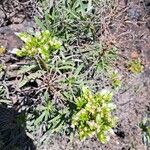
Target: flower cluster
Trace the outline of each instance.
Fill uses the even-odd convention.
[[[113,96],[111,92],[107,91],[102,91],[99,93],[93,94],[89,89],[85,88],[83,88],[83,92],[81,96],[81,97],[78,98],[76,102],[77,109],[77,113],[73,116],[72,126],[78,130],[79,135],[80,139],[84,139],[91,136],[96,135],[99,140],[103,143],[107,142],[109,139],[109,133],[113,133],[113,132],[112,128],[115,126],[116,122],[116,118],[112,116],[111,112],[117,107],[112,103],[111,102],[112,96]]]
[[[14,50],[16,55],[22,57],[26,56],[31,57],[35,57],[36,55],[40,55],[44,61],[49,61],[51,55],[53,51],[57,50],[61,48],[61,42],[51,35],[51,34],[47,29],[46,31],[38,32],[35,35],[35,36],[25,33],[17,33],[17,34],[25,43],[21,50],[17,49]]]

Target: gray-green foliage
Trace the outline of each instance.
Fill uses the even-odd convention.
[[[27,114],[27,126],[28,132],[35,134],[37,133],[40,128],[42,133],[48,132],[49,134],[49,136],[55,133],[62,133],[67,130],[65,129],[68,127],[67,124],[70,121],[67,115],[70,113],[67,108],[61,109],[59,107],[53,100],[51,100],[49,95],[47,91],[44,94],[43,98],[42,96],[42,103],[37,106],[37,107],[33,109],[33,112]],[[40,142],[45,142],[42,140],[41,138]]]
[[[150,110],[148,105],[148,108],[146,112],[146,114],[139,126],[140,126],[140,127],[142,131],[142,138],[143,142],[146,146],[150,147]]]
[[[11,104],[12,103],[10,99],[8,99],[8,96],[9,92],[7,87],[2,84],[0,84],[0,104],[4,104],[2,103],[7,104]]]
[[[36,22],[40,28],[44,30],[46,29],[58,36],[62,38],[65,41],[71,44],[76,43],[81,44],[82,42],[91,41],[95,40],[97,38],[97,34],[96,34],[100,28],[100,16],[98,15],[99,11],[98,7],[94,7],[96,4],[96,2],[91,0],[81,1],[83,0],[59,0],[61,1],[57,1],[49,3],[50,7],[47,8],[48,4],[47,6],[45,2],[44,8],[45,8],[43,13],[44,15],[44,19],[42,22],[40,18],[35,17]]]

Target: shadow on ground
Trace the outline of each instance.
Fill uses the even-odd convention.
[[[25,131],[26,127],[26,120],[25,115],[24,113],[20,113],[16,111],[16,110],[12,108],[8,108],[8,107],[4,105],[0,105],[0,150],[34,150],[36,149],[31,139],[27,136]]]

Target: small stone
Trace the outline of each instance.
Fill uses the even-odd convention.
[[[139,55],[136,51],[133,51],[131,54],[131,58],[136,59],[140,56]]]

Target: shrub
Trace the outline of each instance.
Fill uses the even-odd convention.
[[[143,65],[142,65],[140,60],[138,59],[137,59],[130,61],[128,64],[128,68],[132,73],[137,74],[141,72],[142,72],[143,68]]]
[[[83,90],[82,95],[78,98],[76,102],[77,112],[73,117],[72,124],[72,126],[78,130],[78,132],[80,139],[84,139],[90,136],[96,135],[99,140],[103,143],[107,142],[109,139],[109,133],[114,131],[111,128],[115,126],[116,118],[112,116],[111,112],[115,109],[115,105],[112,103],[111,102],[112,97],[112,93],[107,91],[102,91],[99,93],[93,94],[89,89],[85,88],[83,88]]]
[[[48,62],[52,53],[53,52],[61,48],[61,42],[51,35],[51,34],[47,29],[46,31],[38,32],[33,36],[27,33],[17,33],[17,34],[25,43],[21,50],[17,49],[15,51],[16,55],[20,57],[25,57],[23,56],[31,57],[40,56],[44,61]]]

